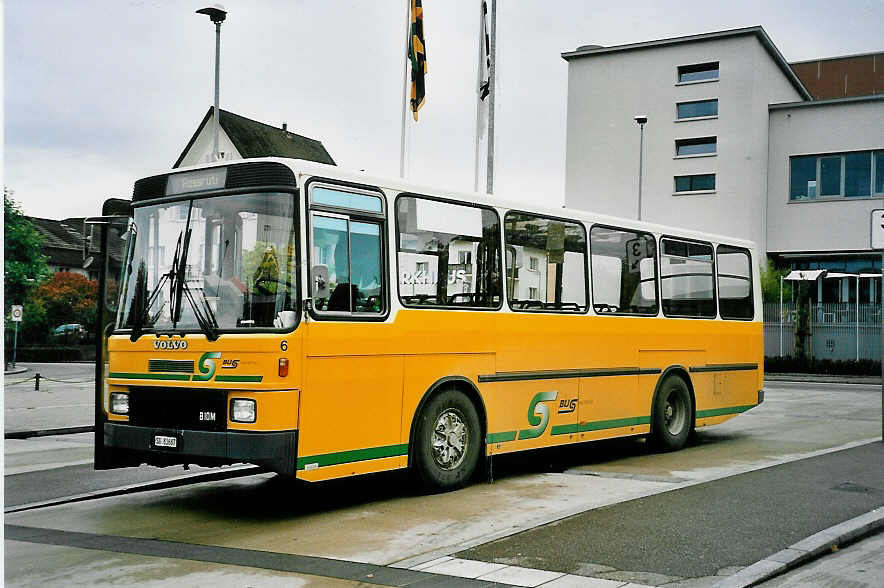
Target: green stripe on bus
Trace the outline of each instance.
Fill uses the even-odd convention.
[[[490,444],[503,442],[507,442],[512,441],[516,439],[516,431],[505,431],[507,432],[490,433],[486,435],[486,443]]]
[[[407,455],[408,451],[408,443],[388,446],[378,447],[332,453],[298,458],[297,465],[297,470],[304,470],[308,465],[320,467],[362,461],[374,459]]]
[[[553,426],[551,429],[551,436],[566,434],[572,434],[578,432],[578,426],[575,422],[571,424]]]
[[[741,406],[737,406],[697,411],[696,418],[704,418],[741,413],[755,407],[757,405],[745,405]]]
[[[650,416],[644,416],[640,417],[633,417],[618,419],[590,422],[580,423],[578,429],[581,432],[593,431],[640,425],[645,425],[650,424]]]
[[[214,378],[216,382],[261,382],[264,376],[238,375],[218,375]]]
[[[149,373],[133,373],[111,372],[108,375],[109,378],[132,379],[153,380],[165,380],[188,381],[191,376],[187,374],[171,374]]]

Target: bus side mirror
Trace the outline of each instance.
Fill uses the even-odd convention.
[[[328,266],[324,264],[318,264],[313,266],[311,274],[312,274],[312,296],[314,299],[319,298],[328,298],[330,294],[329,283],[329,273]]]

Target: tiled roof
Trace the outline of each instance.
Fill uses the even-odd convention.
[[[58,220],[35,217],[25,217],[30,220],[36,230],[43,238],[41,253],[49,257],[48,264],[63,267],[82,267],[83,261],[83,227],[84,217],[74,217]],[[122,256],[122,244],[118,243],[111,249],[111,258],[118,263]]]
[[[287,157],[307,160],[325,164],[336,165],[333,159],[320,141],[238,115],[221,109],[219,118],[220,126],[227,134],[240,154],[245,158],[266,157]],[[214,114],[211,106],[173,167],[179,167],[181,163],[205,125],[209,124]]]

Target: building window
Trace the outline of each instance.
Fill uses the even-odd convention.
[[[872,161],[872,153],[852,153],[845,155],[844,160],[845,178],[844,193],[846,197],[862,197],[871,195]]]
[[[462,265],[467,265],[472,263],[471,259],[472,251],[458,251],[458,263]]]
[[[884,151],[863,151],[849,153],[790,157],[790,200],[803,200],[821,198],[860,198],[884,194]]]
[[[701,64],[687,65],[678,67],[678,83],[715,80],[719,79],[719,62],[710,62]]]
[[[791,166],[790,175],[790,200],[814,199],[817,197],[817,158],[813,156],[809,157],[793,157],[790,162]]]
[[[884,193],[884,151],[875,151],[874,182],[874,194],[880,194]]]
[[[715,189],[715,174],[701,174],[697,175],[675,176],[675,193],[713,190]]]
[[[532,271],[538,271],[538,258],[534,257],[529,257],[529,270]]]
[[[717,137],[700,137],[702,138],[680,139],[675,140],[676,150],[676,156],[684,156],[706,154],[715,154],[717,150]]]
[[[686,119],[702,117],[718,116],[718,99],[705,100],[677,103],[677,119]]]
[[[531,300],[538,300],[538,288],[534,287],[529,287],[528,290],[528,298]]]

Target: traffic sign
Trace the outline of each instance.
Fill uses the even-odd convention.
[[[884,250],[884,209],[876,209],[871,211],[871,249]]]
[[[23,317],[23,306],[19,305],[11,305],[11,321],[16,322],[21,322]]]

